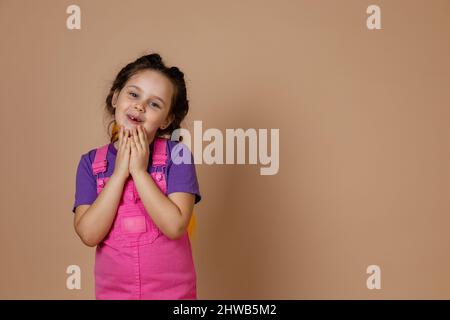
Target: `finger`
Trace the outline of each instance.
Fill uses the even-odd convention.
[[[130,136],[130,129],[126,129],[125,136],[127,138],[131,137]]]
[[[131,141],[131,139],[129,137],[126,138],[127,140],[125,148],[129,154],[130,149]]]
[[[135,140],[134,142],[134,137],[131,137],[130,140],[130,145],[131,151],[132,153],[136,153],[137,150],[136,149]]]
[[[126,144],[126,138],[122,138],[122,143],[118,150],[117,155],[122,155],[123,152],[125,148]]]
[[[137,131],[137,130],[135,127],[133,130],[133,143],[137,150],[139,151],[143,148],[142,147],[140,143],[139,138]]]
[[[121,147],[120,152],[124,152],[123,151],[126,146],[127,139],[126,136],[126,128],[124,128],[123,127],[121,136],[122,142],[122,143]]]
[[[123,152],[124,152],[125,161],[129,161],[130,153],[130,138],[126,138],[126,143],[124,143],[124,148]]]
[[[145,128],[145,127],[140,128],[142,129],[145,140],[146,145],[149,145],[148,140],[147,132]]]
[[[142,127],[140,126],[138,126],[138,133],[139,139],[141,146],[143,149],[144,151],[146,147],[146,143]]]
[[[119,143],[118,144],[118,148],[120,151],[122,144],[122,133],[123,129],[122,126],[120,126],[118,136]]]
[[[141,141],[142,139],[142,143],[144,150],[148,152],[149,150],[149,145],[147,136],[145,128],[142,126],[141,125],[140,129],[142,136]]]

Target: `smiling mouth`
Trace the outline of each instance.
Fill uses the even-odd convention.
[[[143,122],[137,118],[134,117],[130,115],[127,115],[128,120],[134,124],[137,124]]]

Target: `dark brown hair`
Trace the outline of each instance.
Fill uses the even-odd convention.
[[[168,68],[162,60],[161,56],[157,53],[153,53],[141,57],[123,67],[117,75],[106,98],[106,104],[105,108],[108,115],[114,117],[115,113],[115,109],[112,105],[112,100],[115,90],[121,91],[130,77],[141,71],[148,70],[155,70],[166,76],[170,80],[174,86],[174,92],[171,101],[168,115],[173,114],[173,121],[166,129],[158,129],[155,136],[170,135],[176,129],[181,128],[181,123],[189,111],[189,101],[187,98],[187,92],[184,77],[184,73],[178,68],[174,66]],[[108,131],[111,143],[117,140],[118,128],[114,118],[108,125]],[[111,124],[113,128],[110,130]],[[182,137],[180,135],[180,142]]]

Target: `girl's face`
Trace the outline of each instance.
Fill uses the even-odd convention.
[[[173,116],[169,113],[174,89],[173,85],[167,77],[154,70],[145,70],[137,73],[128,80],[120,92],[115,92],[113,96],[112,103],[115,110],[115,120],[118,125],[130,129],[136,128],[139,125],[143,126],[146,130],[149,143],[153,140],[158,129],[165,129],[173,121]]]

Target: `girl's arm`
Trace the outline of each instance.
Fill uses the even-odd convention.
[[[101,242],[108,233],[114,220],[120,200],[122,195],[125,182],[129,175],[130,142],[129,135],[129,131],[120,126],[119,135],[119,146],[116,158],[114,171],[105,186],[91,206],[80,206],[76,208],[74,222],[74,226],[77,233],[85,244],[92,247]]]
[[[169,197],[162,193],[153,180],[150,174],[142,171],[135,174],[133,177],[136,187],[144,206],[146,210],[154,222],[167,237],[172,240],[178,239],[185,231],[189,223],[193,211],[195,196],[192,194],[181,192],[177,192],[169,195]]]
[[[113,222],[122,194],[126,178],[122,176],[113,174],[109,179],[105,186],[96,199],[91,205],[81,205],[76,208],[74,222],[74,227],[81,240],[88,246],[93,247],[100,243],[108,233]]]
[[[133,178],[137,191],[146,210],[154,222],[165,235],[170,239],[175,240],[182,236],[188,225],[193,209],[195,198],[193,194],[181,192],[174,193],[167,197],[158,187],[151,176],[147,171],[149,156],[149,145],[145,128],[137,125],[137,129],[132,129],[131,144],[130,169],[129,171]]]

